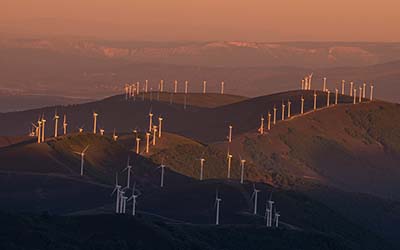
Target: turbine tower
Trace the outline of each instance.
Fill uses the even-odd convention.
[[[207,83],[204,79],[203,84],[203,94],[206,94],[206,85]]]
[[[200,161],[200,181],[201,181],[203,180],[204,166],[205,159],[203,158],[201,158]]]
[[[240,155],[241,174],[241,176],[240,183],[243,184],[244,182],[244,172],[246,160],[242,159]]]
[[[188,94],[188,82],[186,79],[185,84],[185,94]]]
[[[221,90],[220,92],[223,96],[224,92],[224,81],[222,81],[221,84]]]
[[[365,98],[366,96],[366,84],[364,81],[362,89],[362,98]]]
[[[41,137],[41,142],[44,142],[45,140],[45,126],[46,120],[44,119],[44,115],[41,120],[42,124],[42,130],[41,135],[42,139]]]
[[[132,200],[132,216],[135,216],[136,214],[136,208],[137,198],[138,198],[140,194],[136,194],[136,183],[134,183],[132,190],[132,194],[130,198],[126,201],[130,202],[128,201]]]
[[[288,118],[291,118],[291,102],[292,101],[288,100]]]
[[[149,116],[149,131],[151,131],[153,127],[153,123],[152,125],[153,121],[153,114],[150,109]]]
[[[275,212],[275,227],[278,228],[279,226],[279,221],[280,213],[279,212]]]
[[[178,82],[176,79],[174,82],[174,93],[177,93],[178,87]]]
[[[228,162],[227,160],[228,167],[227,178],[230,179],[231,177],[231,166],[232,156],[233,158],[232,154],[229,153],[228,156]]]
[[[257,215],[257,209],[258,197],[258,193],[261,191],[257,189],[256,188],[255,184],[253,184],[253,193],[251,199],[254,199],[254,207],[253,214],[256,215]]]
[[[359,103],[363,102],[362,101],[362,87],[359,87]]]
[[[276,119],[277,121],[276,116],[277,110],[276,106],[274,106],[273,111],[273,123],[275,126],[276,123]]]
[[[118,184],[118,173],[116,173],[115,184],[115,186],[113,192],[111,193],[111,197],[116,191],[116,213],[119,213],[120,209],[119,206],[120,208],[120,199],[121,185]]]
[[[370,89],[370,101],[373,101],[373,92],[374,86],[375,85],[371,84]]]
[[[148,154],[149,153],[150,139],[150,133],[148,132],[146,132],[146,151],[144,151]]]
[[[60,117],[58,115],[56,111],[54,118],[53,118],[55,122],[55,126],[54,137],[57,138],[58,136],[58,122]]]
[[[136,154],[140,154],[140,140],[142,140],[138,137],[136,137]]]
[[[338,103],[338,90],[336,87],[335,92],[335,105],[339,104]]]
[[[260,125],[259,131],[262,136],[264,133],[264,118],[265,117],[261,116]]]
[[[303,96],[301,96],[301,109],[300,113],[303,114],[304,114],[304,100],[305,100]]]
[[[216,218],[215,225],[219,225],[220,224],[219,220],[220,214],[220,204],[222,200],[223,199],[219,198],[218,191],[217,189],[216,194],[215,202],[216,212]]]
[[[144,92],[147,93],[148,91],[148,80],[145,80],[145,87]]]
[[[156,139],[157,131],[157,127],[155,124],[153,127],[153,136],[152,145],[155,146],[156,144]]]
[[[326,83],[327,79],[325,76],[323,79],[323,87],[322,91],[324,92],[327,90],[326,86],[327,88]]]
[[[344,95],[345,93],[345,80],[342,80],[341,90],[341,94]]]
[[[330,90],[328,89],[326,89],[327,95],[327,107],[331,106],[330,105]]]
[[[93,134],[96,134],[97,130],[97,121],[98,113],[94,112],[93,113]]]
[[[157,119],[159,120],[158,131],[158,137],[161,138],[162,134],[162,123],[163,119],[161,116]]]
[[[159,92],[163,92],[164,88],[164,85],[163,87],[164,83],[164,80],[160,80]]]
[[[282,113],[281,116],[282,114],[281,119],[283,122],[285,119],[285,106],[286,106],[282,100]]]
[[[274,201],[271,200],[272,196],[271,198],[272,195],[271,193],[269,200],[268,199],[269,210],[268,208],[269,212],[267,219],[267,227],[272,227],[272,214]]]
[[[130,188],[130,185],[131,173],[133,173],[132,170],[132,165],[130,165],[130,158],[128,155],[128,159],[126,168],[122,170],[124,171],[121,172],[123,172],[127,171],[127,184],[126,188]]]
[[[313,106],[314,110],[314,112],[317,108],[317,94],[315,90],[314,92],[314,108]]]
[[[270,130],[271,128],[271,114],[269,111],[267,115],[268,116],[267,129]]]
[[[301,80],[301,90],[304,90],[305,88],[304,82],[305,84],[304,80],[305,79]]]
[[[229,125],[229,128],[228,141],[230,144],[232,141],[232,132],[233,126],[231,125]]]
[[[356,104],[357,93],[357,89],[355,87],[354,89],[354,93],[353,104]]]
[[[37,141],[39,145],[41,143],[41,139],[42,127],[41,129],[42,125],[42,121],[40,117],[39,118],[37,122],[38,124],[37,129],[38,133],[37,131],[37,137],[38,141]]]
[[[68,126],[67,122],[67,118],[66,114],[64,114],[63,123],[63,132],[65,136],[67,133],[67,126]]]
[[[348,95],[353,96],[353,87],[354,83],[352,82],[350,82],[350,94]]]
[[[85,147],[82,152],[73,152],[75,153],[79,155],[80,155],[81,159],[80,172],[80,176],[83,176],[84,174],[84,163],[86,151],[88,150],[89,146],[89,145]]]
[[[164,186],[164,177],[166,165],[164,165],[163,163],[158,167],[161,168],[160,184],[160,187],[163,188]]]

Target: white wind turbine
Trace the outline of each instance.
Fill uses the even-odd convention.
[[[166,165],[164,165],[163,163],[157,168],[161,168],[161,172],[160,183],[160,187],[163,188],[164,186],[164,177]]]
[[[84,159],[87,149],[88,151],[89,146],[90,145],[86,146],[82,152],[73,152],[81,156],[81,164],[80,175],[83,176],[84,172]]]
[[[132,170],[132,165],[130,165],[130,156],[128,156],[127,165],[125,169],[123,169],[123,172],[127,171],[127,184],[126,188],[130,188],[130,185],[131,173],[133,173]]]
[[[255,184],[253,184],[253,193],[251,197],[251,199],[254,199],[254,208],[253,212],[255,216],[257,214],[257,210],[258,204],[257,206],[258,200],[258,193],[261,191],[257,189],[256,188]]]
[[[132,216],[135,216],[136,214],[136,207],[137,199],[140,195],[140,191],[138,189],[138,193],[136,195],[136,182],[135,182],[132,189],[132,193],[131,197],[126,201],[130,202],[128,201],[132,200]]]
[[[55,114],[55,115],[53,119],[55,121],[55,125],[54,136],[56,139],[58,136],[58,122],[60,117],[57,113],[56,111]]]
[[[245,164],[246,160],[244,158],[243,160],[241,156],[239,156],[240,158],[241,172],[241,176],[240,183],[243,184],[244,182],[244,172]]]
[[[274,215],[275,219],[275,227],[278,228],[279,226],[279,221],[280,213],[276,211],[275,212],[275,217]]]
[[[204,166],[205,159],[204,158],[200,158],[200,181],[201,181],[203,180]]]
[[[272,201],[272,192],[271,192],[268,202],[269,207],[268,209],[269,213],[267,215],[267,227],[272,227],[272,214],[274,201]]]
[[[216,220],[215,225],[219,225],[220,209],[220,203],[222,200],[220,197],[219,199],[218,190],[216,190],[215,206],[216,208]]]
[[[120,210],[119,206],[120,208],[120,199],[121,185],[119,185],[118,180],[118,173],[116,173],[115,186],[113,192],[111,193],[111,197],[116,191],[116,213],[119,213]]]

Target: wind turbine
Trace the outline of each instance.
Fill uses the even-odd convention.
[[[268,211],[269,209],[269,213],[267,217],[267,227],[271,227],[272,225],[272,214],[274,201],[272,201],[272,192],[271,192],[268,202],[269,207]]]
[[[359,87],[359,103],[363,102],[362,101],[362,87]]]
[[[261,122],[260,126],[259,131],[262,136],[264,133],[264,118],[262,115],[261,117],[260,124]]]
[[[327,95],[327,107],[331,106],[330,105],[330,90],[328,89],[326,89]]]
[[[158,137],[161,138],[162,134],[162,123],[163,119],[161,116],[157,119],[159,120],[158,131]]]
[[[362,98],[365,98],[366,94],[366,84],[364,81],[362,89]]]
[[[288,115],[287,115],[289,119],[291,116],[291,102],[292,101],[288,100]]]
[[[227,178],[230,179],[231,177],[231,166],[232,156],[233,158],[232,154],[228,153],[228,158],[227,162],[228,166]]]
[[[123,191],[121,191],[120,194],[121,203],[120,208],[120,213],[125,214],[126,212],[126,203],[128,198],[129,197],[125,196],[125,192]]]
[[[128,158],[127,165],[125,169],[123,169],[123,172],[127,171],[127,184],[126,188],[129,188],[130,186],[131,173],[133,173],[132,170],[132,165],[130,165],[130,156],[128,156]]]
[[[163,163],[157,168],[161,168],[161,174],[160,183],[160,187],[163,188],[164,186],[164,177],[166,165],[164,165]]]
[[[201,181],[203,180],[204,166],[205,159],[204,158],[200,158],[200,181]]]
[[[176,79],[174,82],[174,93],[177,93],[178,87],[178,82]]]
[[[244,182],[244,170],[246,161],[244,158],[243,160],[241,156],[239,156],[240,158],[241,172],[241,176],[240,183],[243,184]]]
[[[301,112],[299,113],[304,114],[304,100],[305,100],[303,96],[301,96]]]
[[[145,80],[145,87],[144,92],[147,93],[148,91],[148,80]]]
[[[327,78],[325,76],[323,79],[323,87],[322,91],[325,92],[327,90],[326,86],[326,82]]]
[[[276,122],[276,117],[277,109],[275,105],[274,104],[273,111],[273,123],[275,126]]]
[[[372,83],[370,86],[370,101],[374,100],[373,99],[373,92],[374,86]]]
[[[281,120],[284,121],[285,119],[285,106],[286,106],[282,100],[282,115]]]
[[[251,199],[254,199],[254,210],[253,212],[255,216],[257,213],[257,209],[258,197],[258,193],[261,191],[257,189],[256,188],[255,184],[253,184],[253,193],[251,197]]]
[[[354,93],[353,104],[356,104],[357,94],[357,90],[355,87],[353,93],[354,91],[353,95]]]
[[[280,213],[275,211],[275,227],[278,228],[279,226],[279,221]]]
[[[206,85],[207,83],[204,79],[203,84],[203,94],[206,94]]]
[[[41,120],[42,124],[42,130],[41,134],[42,138],[41,137],[41,142],[44,142],[45,140],[45,126],[46,120],[44,119],[44,115],[43,115]]]
[[[222,81],[221,84],[221,92],[220,92],[222,96],[224,93],[224,84],[225,86],[224,81]]]
[[[137,198],[139,197],[140,193],[140,191],[137,195],[136,192],[136,182],[135,182],[132,189],[132,193],[131,197],[127,200],[129,202],[131,200],[133,201],[132,206],[132,216],[135,216],[136,214],[136,206]]]
[[[314,93],[314,112],[317,108],[317,94],[315,90]]]
[[[270,130],[271,128],[271,113],[268,111],[267,117],[268,115],[267,129]]]
[[[342,80],[341,90],[341,94],[344,95],[345,93],[345,80]]]
[[[67,126],[68,126],[67,122],[67,118],[66,114],[64,114],[63,125],[63,132],[65,136],[67,133]]]
[[[216,220],[215,225],[219,225],[220,209],[220,203],[222,200],[223,199],[219,198],[218,191],[217,189],[216,192],[215,205],[214,205],[216,208]]]
[[[94,112],[93,113],[93,134],[96,134],[97,130],[97,121],[98,113]]]
[[[153,127],[153,136],[152,145],[155,146],[156,144],[156,139],[157,131],[157,127],[155,124]]]
[[[57,138],[58,136],[58,122],[60,117],[58,115],[56,111],[55,114],[55,115],[53,119],[55,122],[55,126],[54,137]]]
[[[114,141],[117,141],[118,139],[118,134],[117,136],[116,131],[114,127],[113,136],[112,137]]]
[[[353,96],[353,87],[354,83],[352,82],[350,82],[350,94],[348,95]]]
[[[145,152],[148,153],[149,153],[150,139],[150,133],[148,132],[146,132],[146,148]]]
[[[151,110],[151,107],[148,116],[149,114],[149,131],[151,131],[153,127],[153,114]]]
[[[90,145],[86,146],[82,152],[73,152],[81,156],[81,165],[80,176],[83,176],[84,172],[84,160],[85,154],[89,147],[89,146]]]
[[[335,105],[339,104],[338,103],[338,88],[336,88],[335,91]]]
[[[142,140],[138,137],[136,137],[136,154],[140,154],[140,140]]]
[[[229,128],[228,141],[230,144],[232,141],[232,132],[233,126],[231,125],[229,125]]]
[[[120,209],[119,210],[120,204],[120,199],[121,185],[119,185],[118,180],[118,173],[116,173],[115,184],[115,186],[113,192],[111,193],[111,197],[116,191],[117,196],[116,197],[116,213],[119,213]]]

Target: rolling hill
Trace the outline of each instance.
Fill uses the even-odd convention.
[[[125,167],[129,155],[134,167],[133,178],[142,194],[138,205],[140,215],[170,223],[181,230],[181,226],[194,224],[191,232],[205,236],[199,224],[212,224],[214,216],[213,206],[216,188],[223,197],[223,224],[260,225],[264,223],[262,216],[252,216],[252,182],[262,191],[259,204],[259,215],[263,214],[266,201],[271,192],[282,215],[283,239],[293,233],[327,240],[341,238],[345,249],[379,249],[379,244],[389,250],[391,244],[397,246],[392,227],[400,220],[398,189],[399,168],[399,105],[379,101],[369,102],[353,105],[350,96],[339,96],[340,104],[312,112],[312,91],[291,91],[249,99],[229,96],[222,100],[214,100],[213,104],[205,105],[210,99],[225,98],[221,95],[198,95],[193,97],[193,105],[184,109],[178,98],[173,103],[169,103],[169,93],[162,94],[159,100],[124,100],[124,96],[117,96],[86,104],[52,107],[0,115],[0,128],[10,134],[17,134],[40,114],[44,114],[49,120],[46,133],[51,134],[53,123],[50,118],[56,107],[59,114],[67,113],[70,128],[87,124],[85,131],[90,130],[92,111],[99,112],[99,127],[104,127],[108,133],[104,136],[72,132],[67,135],[48,139],[45,143],[36,144],[34,140],[23,140],[5,144],[0,149],[0,197],[9,200],[0,209],[8,211],[38,213],[44,211],[72,216],[83,216],[83,220],[94,214],[114,213],[114,197],[110,197],[116,173],[119,172],[119,182],[125,185],[126,174],[121,172]],[[282,101],[292,100],[292,118],[281,121],[280,111],[277,117],[278,123],[262,136],[257,134],[260,118],[275,106],[279,109]],[[164,117],[165,132],[148,154],[144,154],[144,134],[148,121],[148,113],[150,108],[155,115]],[[233,155],[232,180],[226,180],[227,127],[233,123],[234,131],[230,151]],[[85,163],[85,177],[79,177],[79,156],[72,151],[79,151],[90,144]],[[134,153],[135,135],[130,131],[135,127],[139,128],[138,136],[142,139],[140,156]],[[240,175],[239,156],[246,158],[245,184],[241,185],[238,181]],[[160,171],[157,167],[162,162],[167,164],[165,187],[159,188]],[[206,181],[199,181],[199,157],[206,158],[204,174]],[[318,108],[326,105],[326,93],[318,92]],[[305,97],[305,114],[300,115],[299,99]],[[114,127],[120,137],[116,142],[110,137]],[[327,249],[339,247],[328,243]],[[56,222],[52,221],[44,227],[51,227]],[[352,205],[338,206],[339,202]],[[355,208],[363,207],[362,214]],[[59,234],[73,235],[68,231]],[[51,237],[44,232],[43,238]]]

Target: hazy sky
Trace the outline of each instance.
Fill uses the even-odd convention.
[[[239,0],[130,0],[0,0],[0,31],[49,34],[50,35],[83,35],[117,39],[152,40],[239,40],[262,41],[312,40],[359,41],[400,41],[400,0]]]

